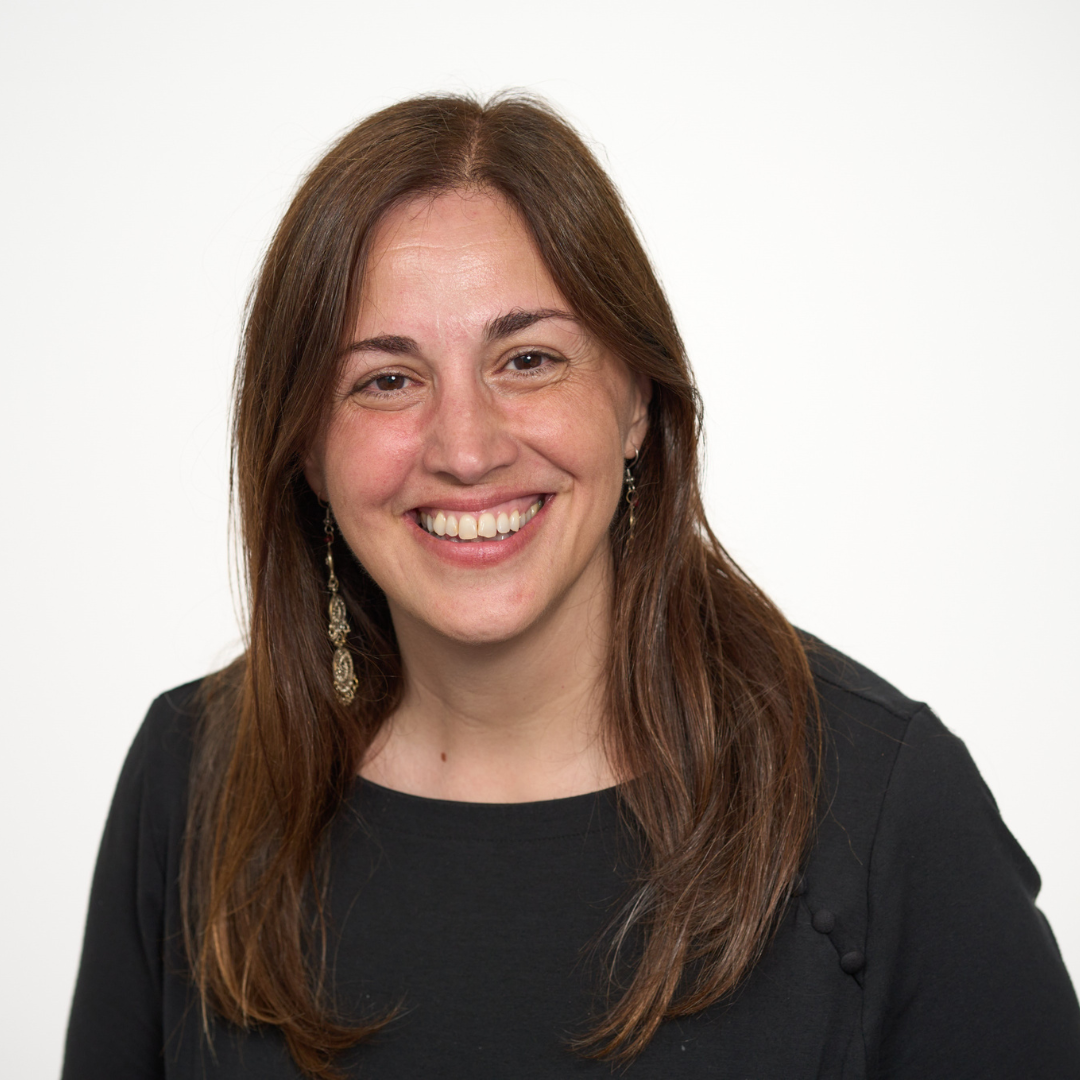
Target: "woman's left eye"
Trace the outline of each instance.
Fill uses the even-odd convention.
[[[507,362],[507,367],[514,371],[527,372],[535,371],[554,361],[555,358],[543,352],[537,351],[527,351],[513,357]]]

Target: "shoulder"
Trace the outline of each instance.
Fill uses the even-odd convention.
[[[201,712],[201,693],[205,680],[201,679],[178,686],[159,695],[151,704],[133,743],[129,757],[144,771],[152,772],[157,781],[184,778],[189,770]]]
[[[129,750],[117,784],[109,825],[116,826],[125,819],[141,830],[148,829],[156,847],[173,843],[183,828],[189,778],[201,708],[201,690],[205,680],[197,680],[161,693],[151,704]]]
[[[843,729],[852,723],[861,726],[872,720],[886,733],[896,734],[903,730],[912,715],[927,708],[924,702],[911,699],[874,672],[810,634],[800,630],[799,635],[805,649],[826,720]]]
[[[823,730],[822,786],[822,826],[827,830],[830,821],[844,830],[846,847],[855,847],[865,868],[886,821],[901,821],[907,831],[927,830],[930,843],[945,839],[957,820],[998,820],[996,804],[962,740],[947,728],[926,703],[908,697],[881,677],[817,639],[804,635],[821,711]]]
[[[832,940],[842,970],[856,978],[862,988],[862,1026],[867,1054],[882,1074],[900,1077],[948,1076],[953,1077],[1073,1076],[1080,1056],[1080,1010],[1052,934],[1035,903],[1040,884],[1037,872],[1000,817],[993,798],[961,740],[951,733],[925,704],[910,699],[860,665],[808,637],[808,651],[820,701],[824,730],[823,774],[818,829],[808,863],[801,903],[810,909],[809,927]]]
[[[962,741],[947,728],[926,703],[909,697],[874,672],[810,635],[803,635],[820,708],[823,733],[823,791],[833,812],[845,811],[849,818],[857,805],[866,810],[881,803],[887,795],[904,794],[896,788],[941,776],[943,770],[984,788]],[[894,772],[901,760],[906,767],[901,777]]]
[[[947,794],[965,820],[981,820],[985,831],[997,819],[996,808],[962,741],[949,731],[925,703],[909,697],[872,671],[806,633],[803,638],[815,683],[822,724],[822,746],[819,807],[814,843],[806,863],[805,900],[813,913],[824,911],[817,924],[833,928],[828,933],[840,955],[864,954],[871,916],[870,893],[874,873],[894,861],[908,858],[917,848],[924,857],[927,843],[946,848],[961,841],[952,835],[956,814],[941,806],[941,798],[927,799],[927,793]]]

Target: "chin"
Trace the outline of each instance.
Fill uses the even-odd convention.
[[[504,620],[494,624],[489,620],[470,620],[466,622],[434,623],[433,628],[447,638],[463,645],[490,646],[510,641],[527,631],[533,620]]]
[[[524,607],[508,611],[505,604],[478,604],[474,601],[470,610],[460,610],[465,604],[456,604],[454,612],[425,610],[413,610],[412,617],[418,624],[453,642],[465,645],[490,646],[513,640],[523,634],[537,621],[538,613]],[[499,612],[496,617],[493,613],[492,608]]]

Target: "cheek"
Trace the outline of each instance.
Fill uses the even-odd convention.
[[[529,440],[549,459],[580,479],[594,481],[604,485],[616,471],[621,478],[622,433],[617,403],[606,386],[580,385],[559,387],[559,392],[549,398],[526,404],[517,419],[518,430],[527,431]]]
[[[402,489],[420,453],[420,440],[410,424],[400,422],[401,417],[376,414],[367,414],[339,422],[331,429],[326,446],[326,474],[331,502],[340,502],[348,506],[382,506],[393,503],[395,497]]]

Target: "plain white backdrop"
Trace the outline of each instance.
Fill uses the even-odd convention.
[[[591,140],[625,194],[678,314],[707,404],[707,499],[726,546],[793,619],[931,705],[968,744],[1012,829],[1044,875],[1042,901],[1075,979],[1080,973],[1077,659],[1080,263],[1080,6],[1065,0],[635,3],[548,0],[537,5],[194,0],[181,4],[9,0],[0,19],[2,275],[3,646],[0,1056],[5,1076],[56,1076],[96,847],[123,754],[155,694],[218,667],[240,649],[227,550],[227,394],[244,298],[261,251],[301,174],[334,136],[367,112],[419,91],[524,87],[548,96]]]

